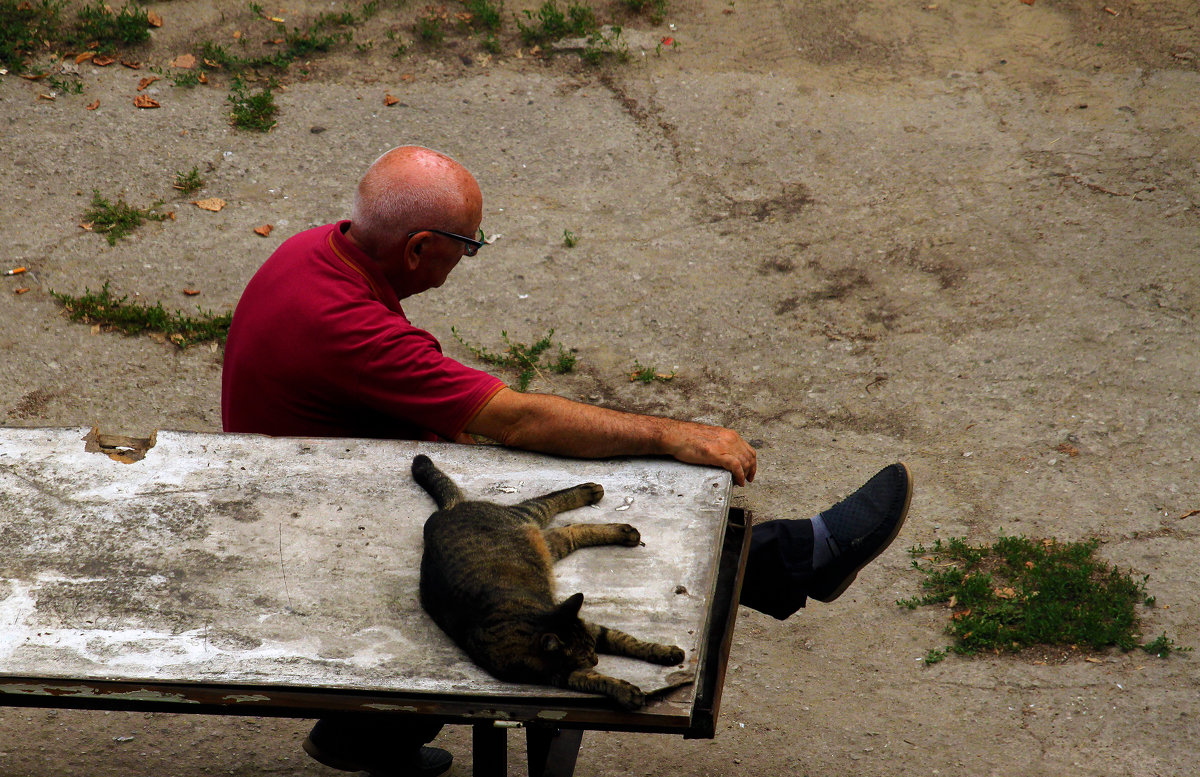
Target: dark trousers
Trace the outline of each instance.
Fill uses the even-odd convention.
[[[809,520],[775,520],[753,525],[750,548],[739,603],[782,620],[787,618],[806,604],[808,585],[812,575],[813,535],[812,525]]]

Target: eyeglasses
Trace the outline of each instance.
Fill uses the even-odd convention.
[[[478,240],[450,232],[436,229],[424,229],[409,233],[408,237],[410,238],[419,233],[425,231],[430,232],[444,236],[460,241],[466,245],[465,255],[471,257],[475,256],[480,248],[488,243],[484,240]],[[483,237],[483,233],[480,229],[480,236]]]

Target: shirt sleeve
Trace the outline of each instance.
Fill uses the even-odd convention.
[[[437,340],[429,333],[410,325],[390,328],[379,336],[364,362],[359,377],[359,398],[372,409],[400,419],[414,426],[427,429],[448,440],[452,440],[463,432],[468,423],[505,384],[499,379],[485,372],[464,365],[444,355]]]

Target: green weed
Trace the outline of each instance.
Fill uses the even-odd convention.
[[[38,48],[58,36],[61,23],[59,16],[64,0],[40,0],[33,2],[26,0],[0,0],[0,63],[16,74],[24,72],[27,58]]]
[[[115,245],[118,240],[129,235],[146,220],[162,221],[171,217],[167,214],[154,211],[162,203],[157,203],[149,208],[143,209],[135,208],[119,198],[115,204],[102,197],[98,190],[93,190],[91,206],[83,215],[83,221],[90,224],[93,231],[104,235],[109,245]]]
[[[656,381],[663,382],[667,382],[673,379],[677,373],[673,372],[669,374],[660,373],[655,366],[644,366],[636,358],[634,366],[629,374],[629,378],[631,382],[651,383]]]
[[[175,181],[172,188],[182,191],[184,195],[189,195],[201,189],[205,184],[198,171],[198,168],[194,166],[189,172],[177,171],[175,175]]]
[[[542,359],[553,344],[553,329],[531,345],[520,342],[513,342],[509,337],[507,331],[502,331],[501,337],[505,345],[505,350],[499,353],[491,351],[484,347],[470,344],[460,335],[456,328],[452,326],[451,330],[454,337],[478,359],[494,366],[516,370],[518,374],[515,390],[525,392],[534,377],[540,375],[543,368],[557,374],[564,374],[573,371],[576,365],[576,356],[559,343],[557,355],[554,359],[543,364]]]
[[[923,659],[925,665],[932,665],[940,662],[946,659],[949,653],[944,649],[931,648],[926,654]]]
[[[78,22],[72,38],[74,42],[86,45],[96,42],[100,51],[111,52],[121,45],[131,45],[147,41],[150,36],[147,10],[139,6],[134,6],[127,3],[118,11],[114,11],[101,0],[97,0],[93,4],[85,6],[78,11]]]
[[[464,0],[464,5],[470,16],[470,24],[477,30],[482,29],[494,34],[501,29],[503,22],[503,11],[504,5],[503,0],[499,2],[492,2],[492,0]]]
[[[1137,580],[1094,557],[1100,541],[1096,540],[1069,543],[1004,536],[991,545],[972,546],[960,538],[912,548],[913,566],[923,574],[923,595],[896,602],[910,609],[929,604],[947,604],[953,612],[945,632],[953,638],[952,652],[968,655],[980,652],[1014,652],[1037,645],[1100,650],[1113,645],[1126,652],[1137,647],[1162,655],[1178,649],[1165,635],[1143,646],[1140,641],[1140,620],[1135,606],[1153,601],[1144,592],[1147,576]]]
[[[50,76],[47,80],[47,85],[51,90],[67,94],[81,94],[83,91],[83,82],[78,77],[72,78],[64,78],[56,76]]]
[[[572,248],[576,246],[578,242],[578,238],[574,232],[564,229],[563,234],[563,242],[565,247]]]
[[[598,30],[599,25],[592,7],[576,3],[569,4],[565,11],[558,6],[556,0],[546,0],[536,12],[527,10],[522,13],[530,23],[526,24],[516,17],[518,29],[522,40],[527,44],[536,44],[556,40],[570,35],[585,36]]]
[[[52,296],[62,304],[70,320],[96,325],[131,335],[146,332],[160,332],[179,348],[205,341],[225,341],[233,314],[217,314],[197,308],[198,316],[190,316],[178,311],[170,312],[164,309],[160,301],[152,306],[127,302],[128,296],[117,298],[112,295],[107,282],[97,294],[88,289],[80,297],[52,292]]]
[[[446,21],[446,14],[444,10],[429,6],[422,15],[417,18],[414,24],[414,32],[417,38],[427,44],[436,46],[444,43],[444,25]]]
[[[283,48],[268,54],[246,57],[230,53],[228,49],[209,40],[201,41],[200,50],[202,58],[227,71],[237,74],[250,70],[269,68],[281,71],[288,69],[294,61],[329,51],[341,44],[353,42],[353,33],[351,29],[377,13],[379,5],[375,2],[365,3],[358,15],[350,11],[338,13],[330,12],[320,14],[304,27],[298,26],[288,30],[285,24],[268,20],[281,35]],[[261,6],[252,3],[250,9],[257,16],[264,16]],[[241,44],[247,40],[243,36]]]
[[[629,57],[628,49],[623,38],[621,28],[617,26],[612,26],[607,34],[602,30],[598,29],[590,33],[587,37],[587,45],[580,53],[582,59],[587,63],[593,65],[599,65],[606,57],[612,57],[621,62],[627,62]]]
[[[231,123],[237,128],[251,131],[266,132],[276,125],[275,115],[278,111],[270,83],[257,93],[250,93],[241,77],[234,78],[227,100],[231,107]]]

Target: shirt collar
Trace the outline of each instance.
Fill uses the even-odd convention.
[[[402,313],[402,309],[397,295],[375,262],[352,242],[345,234],[351,223],[349,220],[342,220],[334,224],[328,239],[329,245],[339,258],[366,279],[376,298],[392,311]]]

